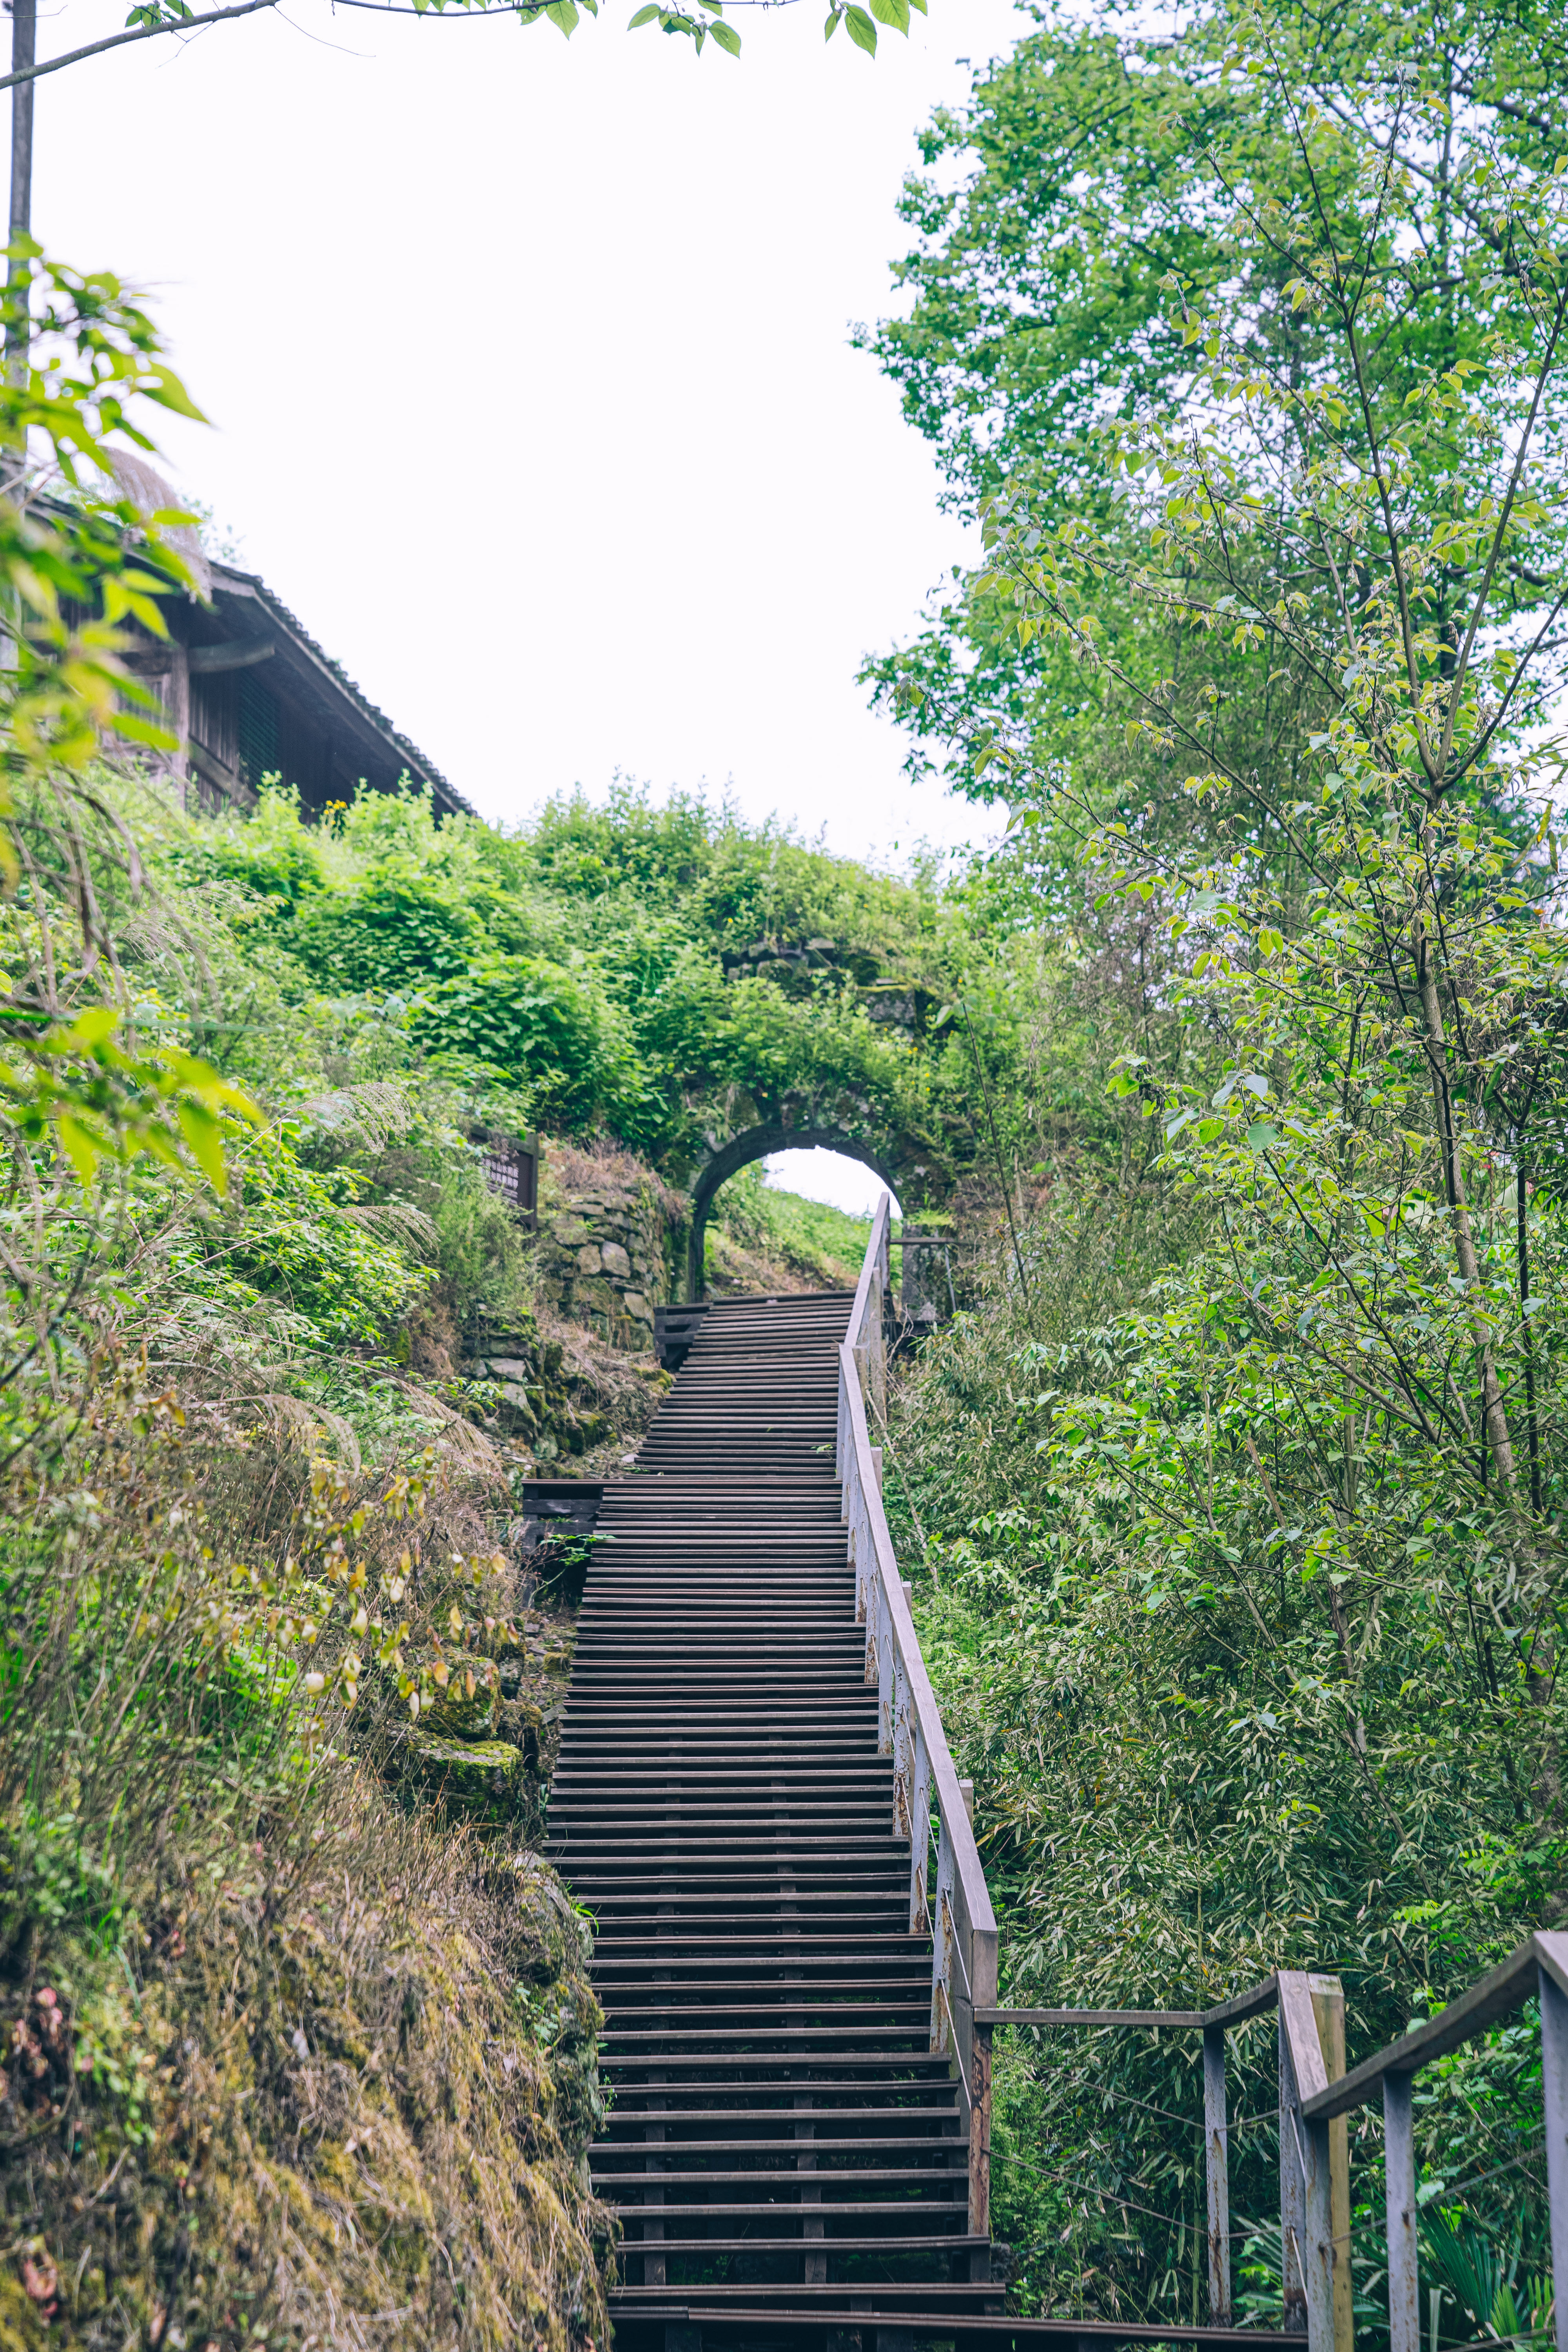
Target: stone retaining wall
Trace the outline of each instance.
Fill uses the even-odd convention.
[[[545,1158],[541,1172],[538,1295],[559,1314],[595,1328],[617,1346],[652,1348],[654,1308],[671,1297],[671,1226],[655,1187],[649,1181],[627,1185],[611,1174],[587,1187],[566,1191]]]

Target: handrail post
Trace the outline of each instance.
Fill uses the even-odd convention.
[[[1209,2297],[1211,2324],[1224,2328],[1232,2326],[1232,2305],[1228,2200],[1228,2158],[1226,2072],[1226,2042],[1224,2026],[1207,2026],[1204,2032],[1205,2143],[1207,2203]]]
[[[1280,2042],[1279,2102],[1281,2218],[1286,2327],[1300,2326],[1304,2316],[1310,2352],[1353,2352],[1349,2240],[1348,2133],[1343,2117],[1305,2119],[1301,2107],[1344,2074],[1343,1996],[1338,1979],[1281,1969],[1278,1974]]]
[[[1555,2308],[1555,2337],[1557,2352],[1568,2352],[1568,1998],[1544,1967],[1538,1967],[1550,2225]]]
[[[1296,1971],[1279,1971],[1279,2117],[1283,2303],[1282,2324],[1286,2332],[1310,2330],[1307,2257],[1307,2139],[1301,2111],[1302,2097],[1319,2087],[1317,2081],[1299,2082],[1297,2058],[1303,2004],[1306,2022],[1312,2027],[1313,2053],[1321,2070],[1305,1979]],[[1326,2352],[1326,2347],[1314,2341],[1310,2352]]]
[[[929,1868],[931,1765],[924,1737],[917,1722],[914,1730],[914,1755],[910,1793],[910,1932],[916,1935],[926,1931],[930,1919],[927,1885]]]
[[[892,1744],[894,1767],[893,1817],[892,1829],[894,1836],[913,1836],[914,1817],[911,1798],[913,1751],[912,1714],[908,1679],[895,1649],[893,1663],[893,1703]]]
[[[954,1872],[954,1860],[950,1828],[939,1804],[937,1879],[930,1920],[933,1942],[932,1998],[930,2042],[933,2053],[949,2050],[952,2037],[951,2012],[952,1920],[952,1897]]]
[[[992,2057],[993,2030],[989,2024],[972,2024],[968,2230],[972,2237],[989,2237],[989,2179],[992,2106]]]
[[[1334,2352],[1354,2352],[1352,2279],[1351,2264],[1348,2118],[1342,2115],[1326,2123],[1324,2150],[1327,2173],[1327,2228],[1323,2234]],[[1326,2079],[1330,2084],[1343,2078],[1346,2062],[1344,1996],[1339,1979],[1314,1975],[1309,1980]]]
[[[839,1371],[835,1469],[842,1492],[841,1518],[848,1518],[847,1486],[853,1450],[850,1441],[850,1422],[846,1375],[840,1360]]]
[[[1411,2074],[1389,2073],[1383,2079],[1388,2264],[1387,2271],[1391,2352],[1420,2352],[1420,2318]]]

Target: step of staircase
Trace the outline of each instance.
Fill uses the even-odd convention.
[[[584,1600],[551,1804],[552,1856],[597,1925],[594,1980],[606,2013],[600,2061],[613,2096],[590,2162],[596,2188],[621,2218],[621,2285],[612,2294],[617,2347],[661,2352],[821,2343],[835,2333],[899,2336],[1000,2314],[986,2241],[968,2232],[967,2126],[949,2060],[931,2053],[931,1937],[909,1932],[909,1842],[893,1834],[891,1764],[878,1755],[878,1695],[868,1684],[835,1465],[839,1354],[852,1300],[848,1293],[711,1305],[627,1477],[605,1490]]]

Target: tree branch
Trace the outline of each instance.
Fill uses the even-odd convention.
[[[236,0],[236,4],[209,13],[130,29],[42,62],[22,71],[0,77],[0,89],[14,87],[126,44],[145,40],[163,33],[191,31],[208,24],[245,16],[278,5],[278,0]]]

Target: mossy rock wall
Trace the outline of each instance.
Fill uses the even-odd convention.
[[[272,1854],[261,1840],[217,1888],[153,1889],[112,1948],[38,1920],[12,1936],[0,1979],[7,2063],[0,2076],[0,2184],[10,2257],[0,2268],[0,2347],[5,2352],[85,2351],[347,2352],[373,2344],[404,2352],[589,2352],[608,2346],[604,2285],[614,2225],[587,2186],[586,2150],[603,2118],[595,2061],[600,2012],[587,1979],[589,1929],[546,1864],[526,1851],[487,1851],[472,1832],[418,1832],[368,1796],[351,1832],[331,1831],[311,1853]],[[13,1846],[10,1926],[18,1908]]]
[[[609,1169],[592,1184],[567,1189],[553,1174],[547,1158],[541,1171],[538,1285],[540,1297],[563,1316],[595,1329],[613,1344],[628,1349],[652,1349],[655,1307],[668,1302],[673,1293],[671,1257],[675,1231],[653,1181],[631,1180]]]

